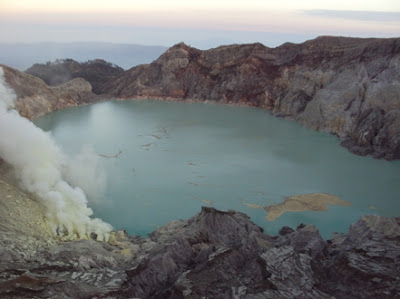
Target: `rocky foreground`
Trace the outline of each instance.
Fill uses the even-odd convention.
[[[327,241],[323,240],[314,226],[302,224],[294,230],[283,226],[279,236],[268,236],[244,214],[232,211],[224,212],[204,207],[201,212],[188,220],[173,221],[155,231],[146,239],[128,236],[122,231],[113,232],[107,243],[90,240],[63,242],[52,238],[41,206],[14,187],[0,181],[0,298],[7,298],[319,298],[400,298],[400,220],[376,216],[365,216],[351,226],[347,235],[338,235]]]

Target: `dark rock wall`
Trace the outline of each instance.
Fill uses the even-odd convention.
[[[49,62],[46,64],[35,64],[26,70],[25,72],[40,78],[51,86],[56,86],[67,82],[76,78],[82,78],[88,81],[91,85],[94,93],[98,93],[100,86],[115,76],[120,74],[124,71],[122,68],[101,59],[90,60],[86,62],[80,63],[71,59],[65,59],[61,60],[57,60],[54,62]]]

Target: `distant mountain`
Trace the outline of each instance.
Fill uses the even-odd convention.
[[[56,86],[67,82],[75,78],[82,78],[88,81],[91,85],[94,93],[98,93],[99,88],[106,82],[112,78],[123,73],[124,71],[121,67],[105,61],[101,59],[90,60],[86,62],[80,63],[72,59],[58,59],[58,60],[44,64],[35,64],[24,72],[40,78],[50,86]]]
[[[58,59],[64,59],[69,58],[81,62],[100,58],[127,69],[140,64],[149,63],[158,58],[161,54],[167,50],[167,47],[159,46],[148,46],[132,44],[121,44],[111,43],[89,42],[63,43],[0,43],[0,63],[7,65],[20,70],[24,70],[36,63],[44,63]]]

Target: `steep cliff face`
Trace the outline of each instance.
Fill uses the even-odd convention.
[[[98,97],[92,93],[90,84],[83,79],[77,78],[55,87],[50,87],[42,80],[36,77],[2,65],[0,65],[4,71],[4,76],[6,81],[16,94],[16,100],[15,105],[20,114],[28,119],[32,119],[58,109],[90,103],[98,100]]]
[[[153,232],[148,238],[130,237],[121,231],[112,233],[109,243],[90,240],[81,240],[73,242],[62,242],[52,239],[41,206],[16,189],[0,181],[0,298],[226,298],[394,298],[400,295],[400,220],[376,216],[364,216],[350,228],[347,235],[339,235],[328,241],[323,240],[314,226],[301,225],[295,229],[287,227],[282,228],[279,236],[267,236],[243,213],[218,211],[212,208],[203,208],[201,212],[187,220],[173,221]]]
[[[332,133],[340,137],[343,145],[355,153],[362,155],[372,154],[375,158],[400,159],[400,39],[363,39],[336,37],[321,37],[298,45],[288,43],[273,49],[258,44],[225,46],[205,51],[198,50],[181,43],[171,48],[153,63],[132,68],[116,78],[109,81],[100,88],[101,92],[120,98],[143,97],[171,98],[181,100],[215,101],[223,103],[249,105],[271,110],[274,115],[293,119],[307,127]]]

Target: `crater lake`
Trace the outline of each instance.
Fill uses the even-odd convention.
[[[400,216],[400,161],[387,161],[353,155],[339,144],[339,139],[331,134],[313,131],[288,120],[272,117],[269,111],[247,107],[234,107],[215,104],[171,102],[152,100],[125,100],[104,102],[57,111],[35,120],[35,124],[46,131],[50,131],[56,142],[68,156],[77,156],[85,146],[90,145],[101,163],[107,179],[103,190],[94,196],[89,196],[89,204],[95,215],[110,223],[116,229],[125,229],[131,234],[146,235],[169,221],[188,218],[199,212],[202,206],[210,206],[223,210],[234,210],[244,212],[268,234],[276,234],[282,226],[295,227],[302,223],[316,225],[324,238],[330,238],[334,232],[346,232],[351,224],[365,214],[376,214],[388,216]],[[319,193],[332,195],[347,204],[327,204],[327,210],[317,210],[309,203],[296,211],[285,210],[272,221],[267,220],[268,207],[279,205],[292,196]]]

